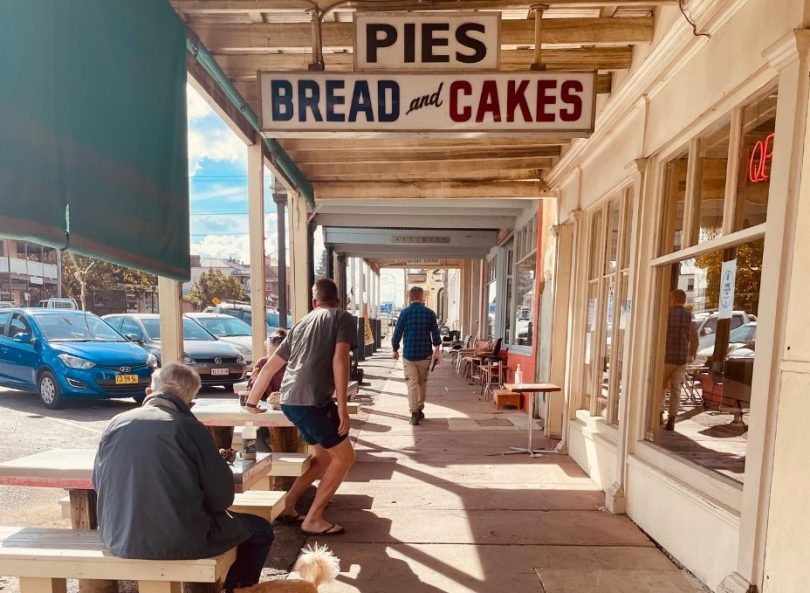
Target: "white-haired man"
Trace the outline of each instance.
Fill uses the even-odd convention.
[[[205,427],[192,415],[190,408],[201,384],[197,372],[181,364],[169,363],[153,376],[152,386],[142,407],[120,414],[111,420],[101,439],[91,480],[98,495],[97,509],[101,539],[117,556],[136,559],[175,560],[213,557],[237,546],[237,557],[225,580],[224,589],[230,593],[234,588],[257,584],[273,539],[273,527],[261,517],[227,512],[234,499],[233,474]]]

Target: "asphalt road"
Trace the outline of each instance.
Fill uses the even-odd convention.
[[[95,448],[109,420],[116,415],[136,407],[132,399],[97,400],[78,400],[71,402],[62,410],[47,410],[40,402],[38,394],[0,388],[0,462],[51,449],[66,448]],[[69,527],[69,521],[62,519],[58,501],[66,492],[60,489],[28,488],[0,486],[0,525],[25,525],[30,526]],[[216,397],[235,396],[232,391],[219,388],[209,388],[202,393],[201,397]]]

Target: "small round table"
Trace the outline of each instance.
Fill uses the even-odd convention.
[[[545,394],[560,391],[560,387],[551,383],[524,383],[518,384],[510,383],[506,383],[503,388],[516,393],[526,393],[531,394],[528,400],[527,412],[529,417],[528,420],[528,448],[510,447],[510,451],[505,454],[524,453],[528,453],[531,458],[537,454],[548,453],[556,453],[556,450],[534,450],[532,444],[533,431],[534,393],[543,393]]]

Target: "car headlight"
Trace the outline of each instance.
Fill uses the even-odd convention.
[[[193,359],[187,356],[184,356],[183,360],[184,364],[191,365],[195,365],[196,363],[197,362]]]
[[[94,367],[97,365],[94,362],[65,353],[63,353],[58,356],[61,361],[67,366],[71,368],[78,369],[89,369]]]
[[[243,354],[241,353],[239,353],[236,360],[237,360],[237,363],[242,364],[246,363],[245,362],[245,358]]]
[[[153,354],[149,353],[147,359],[147,365],[153,369],[157,368],[158,364],[158,360],[157,359]]]

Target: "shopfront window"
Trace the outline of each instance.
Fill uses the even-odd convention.
[[[776,92],[770,92],[731,113],[731,122],[691,143],[689,158],[701,159],[702,181],[685,192],[684,210],[695,213],[696,230],[683,247],[692,247],[682,258],[677,252],[653,262],[656,291],[655,316],[649,330],[654,336],[648,405],[646,419],[646,439],[692,462],[742,482],[747,450],[747,430],[752,399],[768,395],[752,392],[754,362],[757,355],[757,335],[766,214],[768,200],[772,133],[774,128]],[[731,158],[738,161],[740,169],[737,183],[726,183],[726,174],[719,175]],[[741,237],[736,231],[761,225],[758,231]],[[753,161],[750,156],[752,149],[758,151]],[[710,241],[702,250],[694,247]],[[670,175],[668,163],[662,174]],[[667,204],[670,195],[661,197]],[[722,194],[716,194],[722,183]],[[670,215],[665,207],[664,218]],[[662,229],[668,228],[664,219]]]
[[[514,276],[514,256],[513,243],[510,242],[506,249],[505,255],[506,265],[506,298],[505,303],[507,303],[504,326],[504,337],[507,344],[513,343],[513,337],[514,317],[510,312],[511,310],[512,296],[514,292],[513,282]]]
[[[496,314],[497,288],[496,259],[493,258],[488,261],[488,287],[487,292],[488,296],[487,313],[487,329],[486,338],[491,339],[496,335]]]
[[[512,297],[508,322],[512,329],[513,334],[508,334],[507,345],[531,347],[536,333],[535,320],[535,294],[537,239],[537,214],[515,233],[514,268],[509,277]]]
[[[730,124],[725,124],[715,131],[705,134],[699,141],[699,149],[698,174],[700,180],[696,197],[696,217],[691,244],[700,244],[714,239],[721,235],[723,222],[725,189],[728,165],[730,130]]]
[[[618,403],[622,389],[621,366],[623,358],[623,340],[630,310],[628,300],[629,256],[632,214],[632,196],[629,188],[615,196],[591,215],[588,293],[585,316],[585,340],[583,362],[583,387],[580,407],[607,419],[612,423],[618,423]]]
[[[771,166],[775,136],[776,93],[772,92],[746,107],[742,114],[742,148],[740,152],[740,162],[734,224],[734,230],[740,230],[766,222]]]
[[[657,325],[658,331],[653,398],[649,410],[647,439],[701,465],[740,481],[744,474],[754,361],[756,356],[756,334],[764,240],[759,240],[739,246],[709,252],[658,269],[660,287]],[[693,290],[686,290],[693,278]]]
[[[660,254],[666,254],[681,249],[683,242],[687,173],[689,157],[687,151],[670,160],[665,166],[664,185],[664,215],[662,221],[662,240]]]

